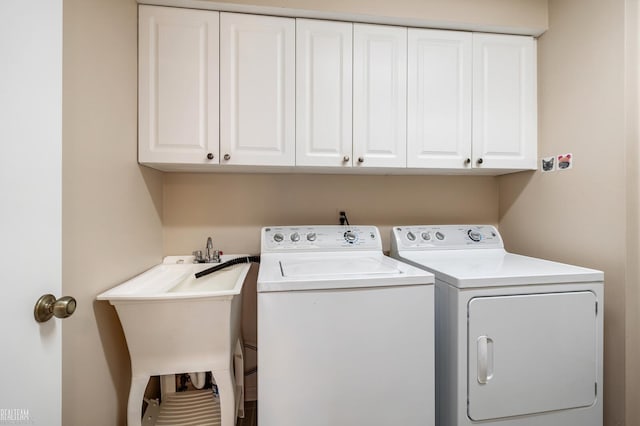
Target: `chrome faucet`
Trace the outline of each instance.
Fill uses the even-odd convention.
[[[208,237],[206,244],[205,252],[204,257],[201,250],[194,251],[193,254],[195,258],[194,261],[196,263],[220,263],[220,250],[213,250],[213,242],[211,237]]]

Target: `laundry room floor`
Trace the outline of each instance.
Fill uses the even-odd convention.
[[[238,419],[237,426],[257,426],[257,401],[245,401],[245,418]]]

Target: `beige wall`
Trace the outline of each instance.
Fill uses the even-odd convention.
[[[78,309],[74,315],[63,322],[63,426],[124,425],[130,375],[128,352],[115,311],[105,302],[95,302],[96,295],[160,261],[162,253],[161,207],[162,201],[162,174],[136,164],[137,124],[137,10],[135,0],[64,0],[63,53],[63,293],[75,296],[78,301]]]
[[[640,30],[640,3],[636,0],[626,0],[626,70],[625,88],[626,98],[626,118],[627,157],[627,269],[626,318],[626,410],[627,426],[640,424],[640,405],[638,401],[640,397],[640,343],[640,266],[639,261],[640,249],[640,211],[639,207],[640,195],[640,174],[638,170],[640,166],[640,151],[638,145],[640,141],[640,113],[639,109],[640,97],[640,57],[639,53],[640,43],[638,35]]]
[[[605,375],[604,386],[605,426],[615,426],[625,424],[625,284],[627,214],[625,163],[624,23],[624,0],[587,0],[581,1],[549,0],[549,29],[539,40],[538,48],[539,68],[538,80],[539,96],[539,156],[549,156],[570,152],[574,155],[575,164],[572,170],[544,174],[540,172],[522,173],[499,178],[500,198],[500,227],[509,249],[526,254],[600,269],[605,271]],[[637,419],[628,425],[638,424]]]

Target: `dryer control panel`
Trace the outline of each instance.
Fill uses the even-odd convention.
[[[417,249],[424,250],[435,249],[433,250],[454,249],[489,248],[499,249],[504,248],[501,236],[495,227],[490,225],[414,225],[410,226],[394,226],[392,229],[392,249],[405,250]]]
[[[382,244],[379,232],[376,226],[358,226],[318,225],[316,226],[280,226],[266,227],[262,229],[262,253],[271,252],[296,251],[334,251],[357,250],[369,250],[382,251]]]

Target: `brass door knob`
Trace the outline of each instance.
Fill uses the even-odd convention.
[[[34,307],[34,316],[37,322],[47,322],[53,315],[57,318],[66,318],[72,315],[76,311],[77,303],[73,297],[67,296],[57,299],[51,294],[46,294],[39,298]]]

